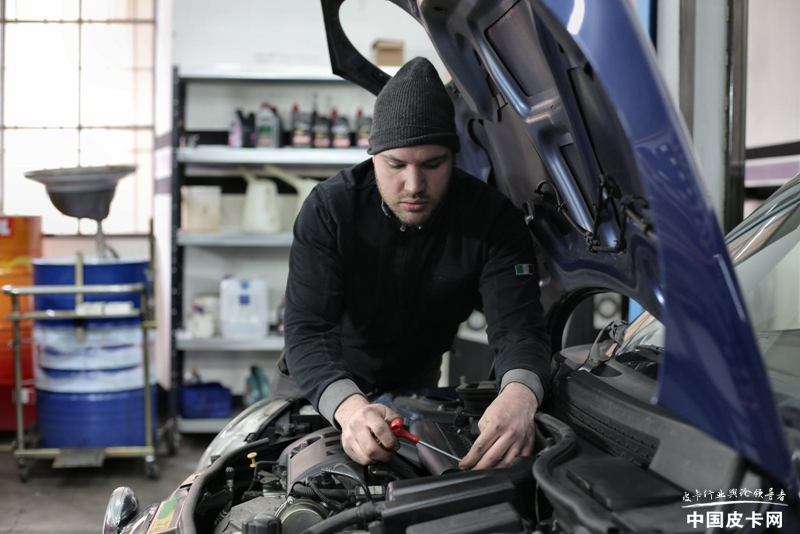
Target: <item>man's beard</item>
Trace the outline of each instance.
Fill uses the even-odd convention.
[[[394,205],[386,204],[392,212],[403,224],[414,226],[423,226],[429,222],[438,208],[438,201],[427,195],[416,195],[418,196],[404,197],[394,202]],[[427,209],[422,213],[411,213],[405,212],[398,206],[402,202],[412,201],[425,201]]]
[[[378,189],[385,206],[389,209],[400,222],[409,226],[423,226],[429,222],[438,209],[440,201],[426,194],[418,195],[405,195],[395,199],[388,199],[382,190],[378,181]],[[403,211],[399,204],[408,201],[423,201],[427,203],[427,208],[424,213],[409,213]]]

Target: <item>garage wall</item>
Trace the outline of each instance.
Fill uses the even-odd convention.
[[[234,0],[224,3],[213,0],[174,0],[173,62],[182,67],[191,67],[225,64],[250,69],[302,68],[330,72],[330,63],[321,8],[319,0],[298,0],[290,2],[275,0]],[[208,84],[189,88],[187,115],[187,129],[226,129],[236,106],[255,112],[264,100],[276,106],[283,120],[288,121],[292,104],[297,103],[305,110],[313,107],[314,93],[318,94],[318,109],[326,114],[333,106],[342,114],[352,117],[360,107],[369,115],[375,100],[367,91],[349,86],[334,85],[316,86],[302,85],[280,86]],[[372,43],[377,39],[403,40],[406,60],[416,56],[427,56],[443,74],[444,68],[422,27],[411,17],[393,4],[384,0],[350,0],[343,5],[340,13],[343,26],[354,46],[367,58],[372,58]]]
[[[800,63],[800,33],[796,30],[800,22],[800,3],[796,0],[773,0],[767,1],[749,0],[749,20],[747,106],[746,147],[751,148],[800,141]]]

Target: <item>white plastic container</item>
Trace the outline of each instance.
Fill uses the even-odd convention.
[[[281,144],[281,127],[280,118],[273,106],[264,102],[256,117],[257,141],[257,146],[261,148],[279,148]]]
[[[262,278],[243,279],[231,276],[227,276],[222,280],[220,290],[220,321],[222,337],[230,339],[260,339],[267,336],[269,320],[268,311],[268,290],[266,282]]]
[[[222,191],[220,186],[184,186],[182,190],[184,212],[182,230],[190,232],[215,232],[219,230],[220,224]]]

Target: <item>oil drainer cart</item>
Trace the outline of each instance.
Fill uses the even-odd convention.
[[[152,401],[150,390],[150,351],[148,330],[155,328],[155,322],[148,319],[148,293],[145,283],[107,285],[33,286],[29,287],[5,286],[1,290],[12,298],[12,312],[7,317],[13,324],[14,374],[15,380],[16,440],[14,455],[17,460],[20,480],[24,483],[28,477],[28,460],[41,459],[53,459],[63,467],[101,467],[105,458],[144,458],[146,476],[153,479],[158,477],[153,438]],[[143,390],[145,445],[96,448],[27,448],[25,443],[22,395],[22,374],[20,321],[31,320],[130,318],[141,317],[144,382]],[[85,314],[79,305],[84,294],[122,294],[140,294],[140,309],[116,310],[94,309]],[[45,310],[20,312],[20,297],[40,295],[61,295],[76,294],[76,308],[72,310]]]

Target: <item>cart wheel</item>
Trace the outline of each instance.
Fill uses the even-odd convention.
[[[18,462],[18,475],[21,483],[27,483],[29,476],[29,467],[24,459],[20,459]]]
[[[149,456],[145,458],[145,472],[148,479],[153,480],[158,480],[160,476],[160,470],[158,465],[155,461],[155,457]]]

